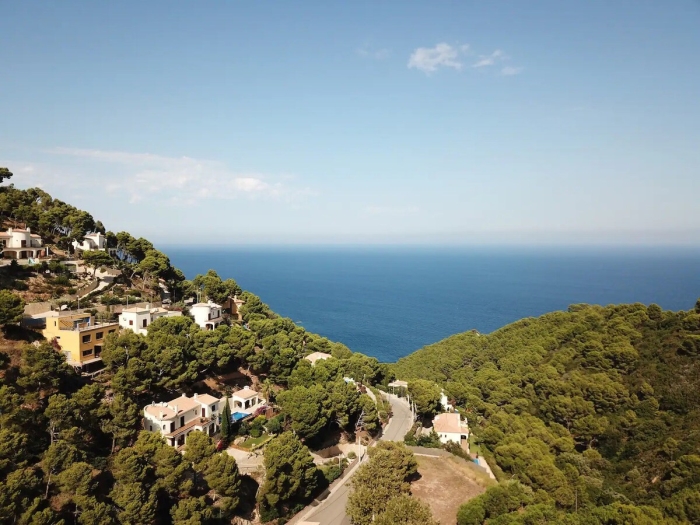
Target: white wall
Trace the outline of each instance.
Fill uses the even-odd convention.
[[[143,326],[144,319],[146,322],[146,327],[150,325],[150,312],[147,310],[142,313],[132,312],[122,312],[119,316],[119,325],[123,328],[131,330],[146,336],[147,330]],[[128,323],[132,320],[133,324]]]
[[[439,435],[440,441],[441,443],[446,444],[450,442],[453,442],[459,444],[461,443],[461,434],[449,433],[440,433]]]

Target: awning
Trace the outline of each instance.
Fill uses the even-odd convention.
[[[78,366],[86,365],[97,362],[102,361],[102,358],[100,357],[96,357],[94,358],[82,361]]]

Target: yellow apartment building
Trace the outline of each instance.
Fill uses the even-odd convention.
[[[57,316],[46,318],[46,327],[43,331],[44,337],[49,341],[56,340],[61,352],[65,355],[67,363],[79,369],[81,373],[92,374],[103,368],[101,354],[104,340],[109,333],[113,333],[119,329],[118,323],[96,323],[94,317],[88,313],[64,313]]]

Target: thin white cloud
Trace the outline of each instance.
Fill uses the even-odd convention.
[[[364,210],[366,214],[376,216],[380,215],[385,216],[403,216],[416,214],[420,211],[419,207],[415,206],[367,206]]]
[[[407,64],[408,68],[415,68],[428,74],[436,71],[442,67],[446,68],[461,69],[463,65],[459,58],[460,52],[464,52],[464,46],[455,47],[449,44],[443,42],[438,44],[432,48],[417,48],[411,55]],[[468,52],[468,45],[466,49]]]
[[[502,61],[507,59],[506,55],[500,50],[495,50],[494,52],[488,55],[481,55],[477,61],[471,66],[474,68],[478,68],[490,66],[494,65],[497,62]]]
[[[64,184],[79,183],[81,187],[98,185],[109,193],[125,193],[133,204],[145,199],[173,204],[195,204],[206,199],[272,199],[293,200],[300,196],[315,194],[309,188],[296,189],[281,179],[290,180],[288,176],[273,177],[255,173],[242,173],[234,172],[221,162],[184,156],[180,157],[170,157],[146,153],[59,147],[43,151],[50,155],[68,158],[77,165],[74,169],[75,173],[88,171],[94,175],[88,178],[81,176],[64,180]],[[50,161],[43,171],[50,169]]]
[[[364,44],[364,45],[357,49],[356,52],[359,56],[376,60],[383,60],[388,59],[391,55],[391,50],[386,48],[382,48],[376,49],[372,47],[368,44]]]
[[[501,75],[506,76],[512,76],[520,74],[524,69],[523,67],[506,66],[501,69]]]

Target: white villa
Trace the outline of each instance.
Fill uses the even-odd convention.
[[[232,393],[229,399],[230,408],[232,413],[238,412],[251,414],[266,403],[266,401],[259,393],[247,386],[243,387],[245,388]]]
[[[79,242],[75,240],[71,243],[75,250],[90,251],[98,250],[101,251],[105,251],[107,244],[105,235],[99,232],[93,232],[85,235],[82,242]]]
[[[212,330],[219,326],[223,322],[222,311],[222,306],[212,302],[211,300],[206,303],[198,303],[190,306],[190,312],[194,319],[195,323],[205,330]]]
[[[6,232],[0,232],[0,247],[2,247],[2,254],[3,258],[17,259],[38,258],[42,253],[43,249],[43,241],[39,235],[31,233],[30,227],[25,230],[9,228]]]
[[[460,445],[468,450],[468,443],[469,431],[467,421],[461,419],[460,413],[443,413],[436,416],[433,420],[433,428],[438,435],[441,443],[445,444],[452,442]]]
[[[130,330],[146,336],[148,327],[152,322],[159,318],[164,317],[180,316],[183,314],[179,311],[170,311],[163,308],[137,307],[131,307],[123,310],[119,317],[119,324],[121,328]]]
[[[305,357],[304,359],[308,360],[313,366],[318,361],[328,359],[332,357],[331,355],[326,353],[320,352],[313,352]]]
[[[441,393],[440,402],[441,406],[442,405],[444,411],[449,412],[450,412],[454,409],[453,405],[449,403],[449,400],[443,390]]]
[[[167,402],[153,403],[144,408],[144,428],[150,431],[159,432],[170,446],[177,446],[184,445],[188,434],[196,430],[204,432],[211,436],[218,432],[219,428],[220,399],[207,394],[200,395],[196,394],[191,398],[182,393],[182,396]]]

